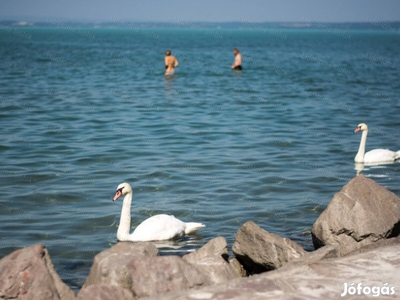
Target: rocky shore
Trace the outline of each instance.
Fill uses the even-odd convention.
[[[198,250],[184,256],[159,256],[157,249],[152,242],[140,243],[121,242],[95,256],[89,275],[81,290],[76,294],[61,281],[53,266],[48,252],[45,246],[38,244],[15,251],[0,260],[0,299],[59,299],[63,300],[148,299],[235,299],[239,300],[264,299],[400,299],[400,198],[372,180],[360,175],[353,179],[335,195],[325,210],[316,221],[312,229],[312,237],[315,251],[307,252],[299,245],[291,240],[266,231],[250,220],[238,230],[232,249],[235,257],[229,257],[228,246],[224,237],[215,237]]]

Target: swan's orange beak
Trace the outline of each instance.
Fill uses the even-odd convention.
[[[115,201],[122,195],[122,191],[121,190],[117,190],[115,196],[113,197],[113,201]]]
[[[354,131],[354,133],[359,132],[361,129],[361,127],[357,127]]]

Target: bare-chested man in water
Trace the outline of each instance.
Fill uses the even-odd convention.
[[[166,70],[165,75],[168,76],[172,76],[174,73],[175,67],[179,66],[178,65],[178,62],[176,58],[175,57],[171,55],[171,51],[169,50],[166,51],[165,62],[165,66]]]
[[[236,48],[234,48],[233,51],[235,58],[234,62],[231,67],[234,70],[242,70],[242,66],[241,65],[242,61],[242,57],[238,49]]]

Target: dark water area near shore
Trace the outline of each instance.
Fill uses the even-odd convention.
[[[394,151],[400,150],[400,34],[383,30],[250,29],[246,30],[214,29],[94,29],[24,28],[22,32],[0,28],[0,183],[0,258],[19,248],[36,243],[45,244],[62,279],[75,290],[79,289],[88,274],[94,255],[116,243],[116,234],[122,202],[113,203],[111,199],[118,184],[125,181],[133,187],[132,228],[148,217],[160,213],[172,214],[184,221],[202,222],[207,226],[196,235],[173,242],[160,250],[162,254],[183,254],[197,249],[214,237],[221,235],[232,245],[237,231],[244,222],[252,220],[265,229],[298,242],[307,250],[312,250],[310,231],[313,224],[335,194],[359,171],[400,196],[400,163],[371,166],[355,166],[353,159],[357,152],[361,136],[352,132],[360,122],[369,125],[367,149],[388,148]],[[165,78],[163,58],[166,49],[170,49],[180,63],[173,78]],[[243,72],[231,71],[233,47],[238,47],[243,55]]]

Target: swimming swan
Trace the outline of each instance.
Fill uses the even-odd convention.
[[[355,132],[362,131],[362,135],[358,152],[354,159],[355,163],[365,163],[392,162],[400,158],[400,151],[396,152],[385,149],[376,149],[369,151],[365,154],[366,138],[367,140],[368,129],[367,125],[361,122],[354,131]]]
[[[191,222],[187,223],[183,222],[171,215],[161,214],[150,217],[137,226],[133,233],[129,234],[131,220],[131,216],[130,212],[132,199],[132,187],[127,183],[121,183],[117,188],[113,201],[116,201],[120,196],[125,195],[123,202],[119,227],[117,233],[117,239],[120,241],[130,241],[134,242],[141,241],[147,241],[168,240],[178,236],[183,236],[194,232],[206,226],[204,224]]]

